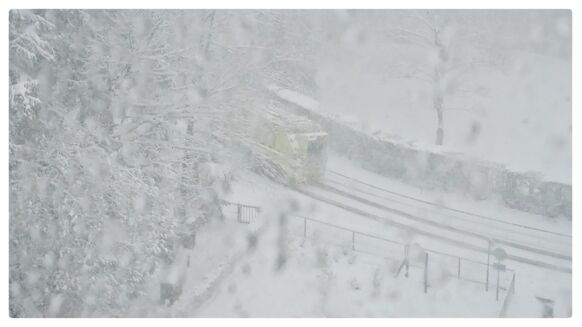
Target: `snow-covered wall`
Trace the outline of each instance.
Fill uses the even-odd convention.
[[[349,158],[361,161],[364,167],[377,173],[421,187],[462,193],[478,199],[499,198],[508,207],[528,212],[550,216],[562,216],[571,219],[572,213],[572,185],[551,181],[547,181],[532,172],[513,171],[502,165],[475,159],[461,154],[444,152],[436,148],[421,148],[401,142],[367,134],[333,118],[315,111],[312,105],[305,106],[305,101],[294,101],[295,97],[289,96],[292,91],[269,87],[277,99],[283,103],[288,109],[307,116],[322,125],[329,134],[329,145],[335,151],[346,154]]]

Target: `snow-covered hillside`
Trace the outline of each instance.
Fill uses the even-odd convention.
[[[444,129],[445,133],[445,149],[452,152],[461,152],[474,157],[503,164],[514,170],[539,172],[548,180],[571,184],[572,156],[571,133],[571,63],[563,59],[521,52],[511,53],[511,59],[504,67],[492,68],[477,68],[460,82],[468,90],[451,97],[445,105]],[[430,85],[412,78],[384,79],[376,72],[357,70],[349,66],[339,69],[332,61],[323,68],[325,79],[321,79],[316,96],[319,103],[315,106],[313,102],[298,95],[293,98],[301,104],[307,104],[321,112],[336,116],[341,120],[372,135],[381,135],[406,142],[414,142],[426,147],[434,143],[436,124],[436,115],[431,103]],[[363,90],[359,85],[367,85]]]

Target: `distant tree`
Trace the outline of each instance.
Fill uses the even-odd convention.
[[[405,11],[396,16],[395,22],[389,30],[388,35],[391,40],[410,47],[424,55],[419,56],[411,56],[402,60],[407,63],[400,68],[404,70],[401,76],[426,82],[430,87],[432,95],[432,106],[436,115],[436,122],[435,145],[443,145],[445,140],[444,120],[447,109],[453,109],[448,104],[449,100],[457,93],[466,92],[467,88],[461,85],[461,79],[474,68],[487,63],[484,54],[485,49],[482,38],[484,31],[479,29],[479,20],[484,19],[484,15],[475,15],[467,11],[449,11],[428,10],[424,11]],[[406,49],[403,55],[407,55]]]

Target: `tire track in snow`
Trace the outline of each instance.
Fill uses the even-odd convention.
[[[422,235],[434,238],[459,247],[472,250],[486,254],[489,252],[487,248],[447,237],[411,226],[397,222],[387,217],[378,216],[357,208],[351,207],[337,201],[326,198],[309,191],[303,189],[295,188],[296,191],[316,200],[338,207],[347,211],[381,222],[386,223],[395,227]],[[509,254],[507,259],[560,272],[571,273],[571,268],[556,265],[537,260]],[[409,214],[393,209],[395,214]]]
[[[439,208],[483,219],[491,221],[495,221],[497,223],[509,225],[525,229],[532,230],[540,232],[554,235],[571,239],[571,235],[566,234],[547,230],[530,226],[505,221],[491,217],[479,214],[474,213],[464,210],[454,208],[446,206],[400,193],[396,192],[361,181],[335,171],[330,170],[328,169],[327,171],[335,175],[342,177],[346,179],[366,186],[383,192],[414,201]]]
[[[493,237],[487,237],[482,234],[458,228],[453,226],[417,216],[400,210],[388,207],[383,205],[338,189],[329,185],[317,183],[316,186],[323,189],[357,201],[376,208],[408,218],[415,221],[462,234],[480,239],[486,241],[490,240],[496,243],[502,244],[526,251],[544,255],[555,258],[571,261],[572,257],[570,256],[541,249],[528,246],[511,241],[509,241]]]
[[[489,230],[488,233],[494,232],[509,233],[525,238],[530,239],[530,242],[515,241],[525,245],[533,246],[537,245],[540,240],[549,244],[558,245],[571,248],[571,237],[548,237],[553,235],[543,235],[527,233],[525,230],[520,231],[508,228],[519,224],[508,223],[503,225],[497,224],[493,224],[488,220],[481,220],[478,216],[470,217],[471,216],[463,217],[449,213],[439,211],[440,207],[436,204],[432,204],[436,210],[435,214],[445,218],[454,220],[462,225],[468,224],[470,225],[465,227],[457,226],[458,228],[476,231],[481,233],[483,231],[475,229],[477,225]],[[386,205],[387,202],[396,204],[394,208],[409,212],[408,210],[429,210],[429,207],[424,206],[394,198],[384,196],[367,190],[363,190],[353,185],[347,185],[331,179],[326,179],[326,184],[337,187],[341,190],[354,194],[363,195],[367,198],[371,196],[377,201]],[[498,238],[505,238],[501,235],[497,235]],[[562,252],[556,249],[557,252]]]

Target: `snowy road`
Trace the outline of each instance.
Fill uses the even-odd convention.
[[[568,253],[570,246],[571,239],[567,236],[554,235],[541,232],[535,233],[530,233],[519,231],[515,231],[503,225],[499,226],[485,222],[466,219],[462,217],[436,212],[427,212],[426,210],[420,209],[421,214],[415,214],[412,212],[418,212],[419,208],[401,208],[382,198],[373,201],[361,194],[356,190],[343,186],[331,186],[328,184],[319,184],[318,188],[325,190],[370,206],[411,220],[447,230],[474,237],[486,241],[490,240],[494,243],[503,245],[526,251],[544,255],[549,257],[571,261],[571,255],[563,253]]]
[[[468,249],[485,254],[488,252],[487,243],[488,238],[475,233],[459,229],[446,225],[435,223],[423,218],[385,207],[381,209],[392,214],[380,213],[364,199],[354,201],[349,195],[339,199],[337,193],[331,194],[328,190],[318,187],[308,187],[298,191],[309,197],[343,209],[351,213],[389,225],[393,227],[427,237],[465,250]],[[507,259],[540,267],[563,272],[571,273],[570,263],[566,256],[526,246],[512,242],[505,242],[505,246],[512,243],[514,248],[508,254]],[[544,261],[537,259],[543,255],[547,256]]]
[[[565,231],[548,229],[537,216],[529,225],[522,220],[510,220],[492,217],[440,205],[418,197],[414,197],[392,191],[382,186],[382,179],[377,177],[375,182],[360,180],[362,173],[355,174],[358,178],[351,177],[346,174],[330,170],[324,182],[316,185],[301,188],[300,192],[309,197],[343,209],[359,216],[385,223],[397,228],[438,240],[453,246],[484,253],[488,253],[488,242],[490,241],[493,248],[502,247],[507,253],[510,260],[562,272],[571,273],[571,236]]]

